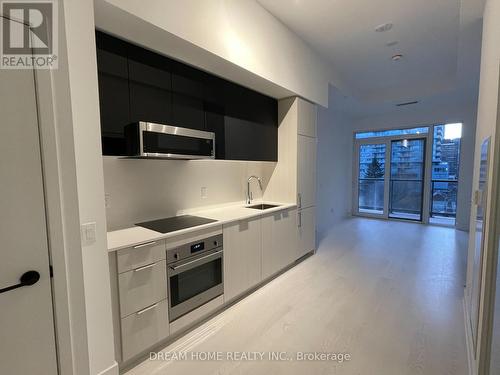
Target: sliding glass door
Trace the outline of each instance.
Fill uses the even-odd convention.
[[[385,215],[385,189],[386,143],[374,143],[372,144],[360,144],[359,149],[358,180],[358,212],[373,215]]]
[[[390,219],[409,220],[444,225],[454,225],[457,208],[458,177],[460,154],[461,122],[411,128],[357,132],[354,134],[353,209],[353,214]]]
[[[452,124],[442,124],[434,126],[432,156],[430,217],[429,223],[454,226],[457,211],[458,195],[458,186],[462,124],[460,123],[454,123]]]
[[[390,166],[389,203],[389,217],[394,218],[418,221],[422,221],[424,185],[425,153],[425,138],[418,139],[400,139],[391,141]]]
[[[425,174],[426,160],[430,158],[426,151],[426,144],[429,137],[428,128],[423,127],[409,129],[360,133],[356,133],[355,138],[354,190],[353,211],[359,215],[389,219],[391,218],[404,220],[423,221],[427,220],[422,209],[426,206],[424,202],[429,193]]]

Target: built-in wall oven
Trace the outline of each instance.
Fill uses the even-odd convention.
[[[169,295],[169,320],[171,322],[213,299],[223,294],[224,290],[223,283],[223,236],[220,234],[205,239],[184,244],[173,249],[167,250],[167,279]]]

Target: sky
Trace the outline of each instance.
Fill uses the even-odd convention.
[[[445,131],[444,138],[447,139],[454,139],[461,138],[462,128],[462,123],[453,123],[449,124],[445,124]]]

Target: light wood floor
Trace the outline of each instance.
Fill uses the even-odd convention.
[[[349,353],[352,357],[349,362],[340,363],[319,361],[309,362],[285,361],[145,361],[130,371],[128,375],[159,374],[339,374],[346,375],[467,374],[467,365],[462,304],[467,237],[466,233],[443,227],[357,218],[346,220],[330,231],[320,244],[317,253],[232,307],[166,348],[165,352],[184,352],[188,354],[209,351],[229,351],[288,352],[291,358],[298,352],[336,352]]]

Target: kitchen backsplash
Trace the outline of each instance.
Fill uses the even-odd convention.
[[[234,202],[244,203],[246,191],[246,179],[253,174],[263,178],[264,191],[271,176],[276,166],[274,162],[258,162],[211,160],[150,160],[126,159],[110,156],[104,156],[103,161],[106,201],[107,226],[109,231],[129,227],[138,222],[178,215],[181,211]],[[257,182],[253,181],[251,186],[254,199],[262,198]],[[202,188],[205,188],[206,197],[202,197]]]

